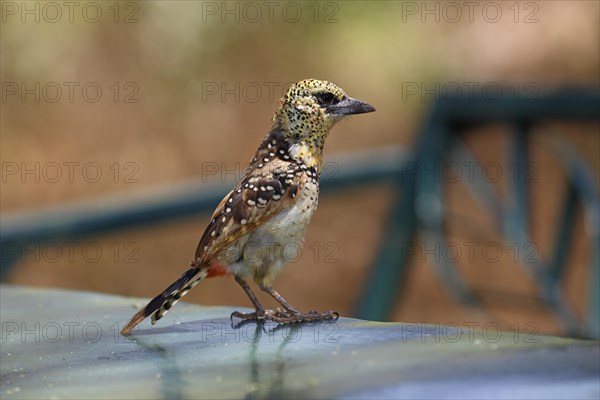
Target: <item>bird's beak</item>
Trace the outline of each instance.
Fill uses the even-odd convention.
[[[349,97],[348,97],[343,100],[335,104],[330,105],[327,109],[328,112],[332,114],[345,115],[359,114],[372,112],[376,109],[368,103]]]

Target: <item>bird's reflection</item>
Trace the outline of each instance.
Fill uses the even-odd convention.
[[[299,325],[280,325],[273,327],[263,321],[244,321],[236,325],[233,325],[234,329],[238,329],[252,325],[256,326],[255,327],[250,349],[249,356],[250,374],[247,395],[246,393],[245,399],[270,398],[281,398],[284,392],[289,392],[285,386],[285,369],[284,348],[297,337],[300,327]],[[261,360],[258,354],[259,348],[263,335],[269,335],[268,341],[272,342],[275,334],[279,332],[285,332],[281,341],[274,354],[274,359],[271,361]]]
[[[305,386],[298,387],[298,376],[293,376],[293,365],[288,361],[292,359],[289,347],[290,343],[298,344],[306,340],[302,335],[304,327],[312,332],[319,332],[322,326],[325,330],[331,324],[323,322],[286,325],[275,325],[271,322],[244,321],[236,325],[230,325],[237,333],[228,354],[231,354],[231,350],[248,352],[248,361],[244,363],[247,367],[242,369],[241,384],[245,399],[272,398],[292,398],[307,397],[309,388]],[[210,348],[218,344],[218,340],[209,341],[196,338],[179,344],[179,351],[173,351],[172,346],[163,346],[154,342],[148,342],[143,339],[143,334],[131,339],[146,352],[137,354],[150,353],[154,355],[144,360],[151,360],[158,368],[157,379],[162,397],[172,399],[181,399],[185,397],[184,393],[191,388],[189,379],[185,379],[190,370],[182,370],[177,364],[183,348],[201,352],[203,346]],[[217,327],[221,327],[221,341],[233,332],[227,332],[225,321],[210,323],[211,331],[202,333],[212,337],[218,333]],[[214,365],[210,370],[215,373],[229,374],[229,367]],[[198,323],[190,323],[190,327],[177,326],[181,332],[193,332],[192,327],[198,329]],[[207,391],[218,390],[218,387],[204,387],[200,390]],[[194,366],[201,373],[207,365]],[[230,376],[237,382],[238,372]],[[197,387],[193,383],[191,387]]]

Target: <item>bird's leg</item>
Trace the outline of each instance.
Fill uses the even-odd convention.
[[[303,314],[286,301],[280,294],[271,287],[267,287],[259,284],[259,288],[271,296],[284,307],[287,312],[281,312],[284,310],[277,309],[274,315],[267,314],[265,318],[280,323],[312,322],[329,319],[333,319],[337,320],[339,316],[338,312],[331,311],[320,313],[315,311],[311,311],[305,314]]]
[[[252,313],[243,313],[235,311],[231,314],[231,318],[235,317],[239,318],[243,320],[260,319],[264,319],[266,312],[264,306],[261,304],[256,296],[252,291],[247,282],[243,279],[237,276],[234,277],[236,281],[243,289],[247,295],[250,299],[254,306],[256,311]]]
[[[282,324],[305,322],[314,322],[329,319],[335,319],[339,318],[338,312],[329,311],[324,313],[320,313],[313,311],[303,314],[292,306],[278,293],[270,287],[259,285],[260,289],[264,291],[270,295],[283,306],[285,310],[279,308],[275,310],[266,310],[254,294],[245,280],[236,276],[236,282],[243,288],[255,307],[256,312],[248,313],[243,313],[236,311],[231,314],[231,318],[236,317],[243,320],[267,320]]]
[[[259,288],[263,291],[271,296],[279,303],[289,312],[292,314],[299,315],[302,313],[290,304],[276,291],[272,288],[273,287],[267,286],[259,285]]]

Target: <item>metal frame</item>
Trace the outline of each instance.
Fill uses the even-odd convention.
[[[512,125],[513,161],[521,177],[528,160],[528,145],[530,128],[546,120],[583,121],[600,121],[600,97],[597,91],[564,89],[524,102],[517,102],[512,94],[493,101],[480,96],[465,98],[450,102],[443,99],[435,104],[421,134],[410,170],[414,172],[398,183],[400,199],[392,212],[391,223],[381,247],[374,268],[358,306],[358,318],[384,320],[388,319],[397,298],[401,293],[409,259],[404,243],[411,243],[417,231],[421,239],[430,244],[445,243],[443,228],[444,214],[442,187],[444,183],[422,171],[447,162],[450,157],[458,155],[463,158],[475,159],[460,141],[460,134],[468,127],[500,121]],[[556,143],[558,139],[554,137],[549,140],[567,172],[570,184],[565,196],[563,213],[556,233],[554,254],[550,261],[537,260],[531,265],[522,265],[538,284],[540,300],[559,318],[567,335],[600,338],[600,198],[593,179],[593,173],[582,159],[566,143]],[[574,210],[578,203],[583,208],[593,254],[589,269],[589,298],[585,320],[582,324],[566,300],[561,287],[561,280],[567,267],[566,258],[573,229]],[[475,199],[497,219],[503,236],[524,245],[530,242],[528,188],[524,179],[517,179],[511,191],[512,200],[504,204],[492,189],[479,178],[468,188]],[[465,284],[452,261],[441,258],[432,266],[447,291],[463,306],[486,312],[477,296]]]
[[[493,101],[476,95],[450,102],[443,99],[434,105],[411,158],[400,148],[386,148],[349,154],[331,159],[339,168],[339,173],[322,181],[324,193],[384,182],[395,185],[398,198],[391,211],[390,222],[358,306],[357,316],[373,320],[387,320],[402,288],[410,254],[405,244],[411,242],[418,231],[425,242],[436,243],[444,242],[443,225],[444,213],[441,183],[426,174],[419,180],[421,169],[444,162],[450,158],[475,159],[460,141],[460,134],[466,127],[497,121],[509,122],[513,127],[514,163],[520,168],[527,164],[529,128],[546,119],[574,121],[600,120],[600,97],[597,91],[569,89],[559,91],[525,102],[517,102],[511,94]],[[532,267],[525,266],[539,284],[539,296],[546,306],[553,310],[562,322],[567,334],[600,338],[600,199],[590,169],[569,146],[549,139],[569,175],[570,185],[565,197],[565,206],[555,239],[555,249],[552,259],[546,263],[541,260]],[[168,220],[211,211],[226,193],[232,182],[209,185],[193,180],[174,185],[33,212],[3,215],[0,224],[1,248],[0,279],[4,280],[12,266],[18,261],[20,248],[23,244],[41,243],[49,240],[78,238],[158,223]],[[582,327],[563,295],[560,285],[565,269],[575,209],[579,203],[583,208],[594,254],[590,269],[590,285],[586,325]],[[528,210],[528,191],[524,181],[514,184],[512,204],[502,204],[492,189],[477,181],[468,188],[473,196],[498,219],[504,236],[525,244],[529,241]],[[479,310],[484,310],[477,297],[463,281],[453,263],[443,260],[433,267],[447,289],[460,304]]]

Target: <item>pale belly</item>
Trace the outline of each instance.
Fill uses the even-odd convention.
[[[252,279],[258,284],[270,286],[275,277],[284,268],[287,263],[298,259],[303,245],[305,231],[317,206],[318,198],[318,187],[310,182],[299,195],[300,196],[292,207],[272,217],[269,221],[236,242],[222,261],[229,266],[230,272],[246,279]]]

